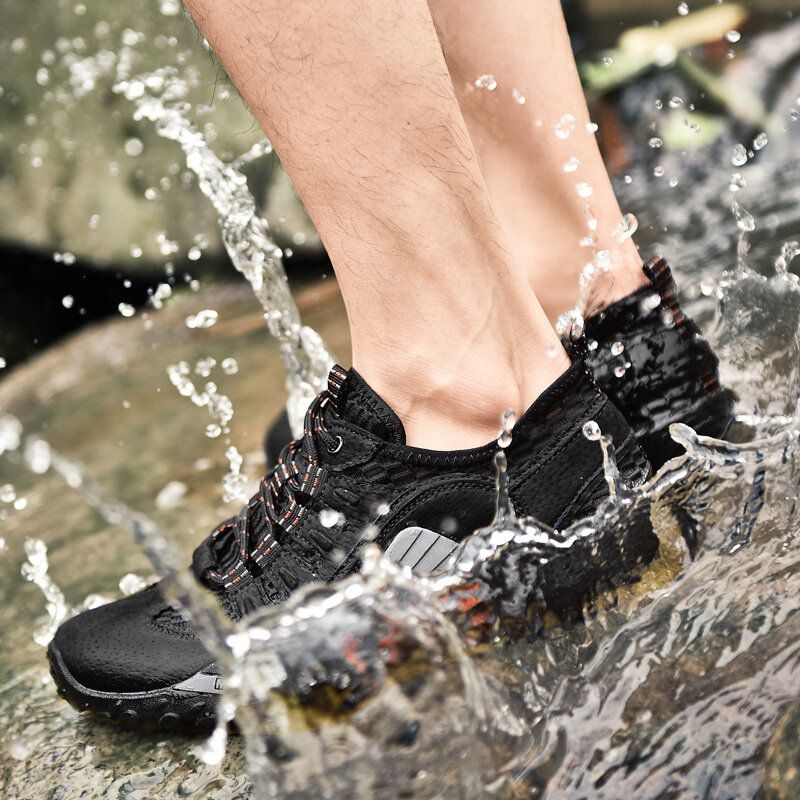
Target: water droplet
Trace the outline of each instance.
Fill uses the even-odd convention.
[[[755,222],[754,218],[738,201],[734,199],[732,206],[733,213],[736,220],[737,228],[742,232],[751,232],[755,230]]]
[[[497,442],[498,446],[503,449],[509,447],[512,441],[512,433],[516,420],[516,415],[513,409],[506,409],[501,416],[501,430]]]
[[[233,375],[238,373],[239,369],[239,365],[235,358],[229,357],[224,359],[221,363],[221,367],[223,371],[226,375]]]
[[[593,192],[593,188],[587,182],[581,182],[576,185],[576,190],[578,194],[581,198],[587,198],[591,196]]]
[[[74,304],[74,300],[73,296],[69,295],[65,295],[62,299],[62,306],[67,309],[72,308],[73,304]]]
[[[612,355],[617,356],[621,354],[624,350],[624,344],[620,341],[615,341],[611,347],[611,351]]]
[[[209,423],[205,429],[205,435],[210,438],[217,438],[222,434],[222,429],[220,425],[213,423]]]
[[[643,298],[640,303],[640,309],[643,314],[646,314],[658,307],[661,303],[661,298],[656,292]]]
[[[588,122],[585,126],[586,131],[591,134],[593,134],[597,132],[599,128],[597,124],[593,122]]]
[[[512,91],[512,96],[515,102],[523,106],[526,102],[526,98],[518,89],[514,88]]]
[[[135,313],[135,309],[132,305],[122,302],[118,304],[119,313],[124,317],[132,317]]]
[[[119,588],[123,595],[128,596],[132,595],[147,588],[148,584],[147,580],[134,573],[128,573],[119,580]]]
[[[757,135],[753,141],[753,150],[760,150],[764,148],[768,143],[768,135],[764,132],[762,132]]]
[[[734,166],[742,166],[747,163],[748,157],[747,149],[740,142],[734,146],[731,161]]]
[[[653,175],[656,177],[661,177],[664,175],[665,171],[664,167],[660,165],[657,165],[653,170]]]
[[[574,129],[576,122],[575,117],[571,114],[564,114],[555,125],[555,132],[557,137],[565,141],[570,135]]]
[[[126,154],[133,157],[140,155],[143,151],[144,147],[142,141],[136,137],[132,137],[125,142],[124,149]]]
[[[49,444],[42,439],[29,439],[25,447],[24,456],[25,461],[31,471],[40,475],[45,473],[50,469],[51,461],[51,452]]]
[[[198,360],[195,365],[194,372],[202,377],[209,377],[212,369],[217,363],[213,357],[206,357]]]
[[[652,149],[660,149],[663,145],[663,140],[658,137],[651,137],[648,142],[648,146]]]
[[[323,508],[319,513],[319,518],[321,525],[326,528],[330,528],[335,526],[340,523],[341,515],[338,511],[330,508]]]
[[[745,178],[741,174],[737,172],[732,175],[730,180],[729,189],[732,193],[740,190],[746,188],[747,184]]]
[[[625,366],[619,365],[614,368],[614,374],[617,378],[621,378],[625,376],[626,371]]]
[[[574,172],[579,168],[580,162],[578,158],[574,156],[571,156],[564,165],[563,170],[568,173]]]
[[[613,58],[607,55],[602,57],[601,62],[604,66],[608,67],[612,65],[613,63]]]
[[[682,16],[688,15],[689,11],[689,5],[685,2],[681,2],[677,7],[677,13]]]
[[[670,108],[677,108],[683,105],[683,99],[678,96],[673,96],[668,103]]]
[[[653,55],[655,63],[659,66],[664,67],[672,65],[676,60],[678,53],[677,47],[669,42],[664,42],[656,47]]]
[[[140,246],[134,244],[130,246],[130,251],[129,249],[130,255],[134,258],[140,258],[144,252]]]
[[[612,234],[612,238],[618,243],[622,243],[632,237],[636,232],[638,228],[638,221],[634,214],[630,213],[626,213]]]
[[[601,429],[595,420],[589,420],[582,425],[582,432],[585,438],[590,441],[599,441],[601,437]]]
[[[161,13],[166,16],[176,16],[180,13],[181,7],[179,0],[159,0],[159,9]]]
[[[588,341],[587,339],[587,347],[590,352],[596,351],[599,345],[598,341],[593,339],[589,339]]]
[[[193,329],[208,328],[214,325],[218,319],[218,312],[212,309],[204,309],[195,314],[186,318],[185,323],[188,328]]]
[[[741,33],[736,30],[730,30],[725,34],[725,38],[726,38],[728,42],[735,43],[739,41],[741,37]]]
[[[474,82],[474,84],[477,88],[492,91],[497,88],[497,82],[492,74],[487,73],[479,76]]]

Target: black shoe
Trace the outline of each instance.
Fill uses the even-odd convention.
[[[398,417],[355,371],[333,367],[328,388],[309,406],[303,438],[285,447],[276,467],[263,479],[259,491],[239,515],[226,521],[195,551],[192,568],[197,578],[216,594],[228,615],[236,621],[257,608],[282,602],[302,583],[336,580],[356,570],[367,530],[383,549],[408,527],[420,526],[456,542],[491,520],[495,504],[494,442],[471,450],[439,452],[405,446],[405,432]],[[157,587],[81,614],[61,625],[49,649],[52,672],[60,693],[76,708],[124,722],[153,726],[210,727],[220,684],[212,660],[181,615],[167,605]],[[514,427],[511,445],[507,449],[510,495],[518,510],[558,529],[591,514],[607,494],[600,447],[582,436],[582,424],[593,419],[615,443],[621,474],[628,483],[639,484],[649,475],[649,466],[624,418],[592,381],[584,364],[578,361],[541,396]],[[609,577],[653,557],[658,543],[650,529],[631,533],[619,559],[629,562],[606,565]],[[590,589],[570,575],[570,589],[555,589],[564,582],[542,575],[553,597],[543,597],[561,608],[580,607]]]
[[[586,319],[585,333],[590,347],[586,360],[598,385],[622,412],[636,433],[639,442],[655,470],[683,450],[669,436],[669,426],[676,422],[687,424],[703,435],[719,438],[724,436],[732,420],[736,394],[720,386],[717,358],[693,321],[683,313],[678,303],[676,286],[666,261],[657,257],[644,265],[643,269],[651,284],[616,302],[603,311]],[[268,428],[264,446],[267,464],[274,464],[282,447],[292,438],[285,410]]]
[[[624,415],[635,432],[639,443],[656,470],[669,459],[684,452],[669,436],[669,425],[678,422],[691,426],[701,435],[723,438],[732,420],[736,394],[720,385],[717,358],[695,324],[679,307],[675,283],[665,259],[655,258],[642,267],[651,283],[585,320],[585,334],[589,349],[587,362],[597,383]]]

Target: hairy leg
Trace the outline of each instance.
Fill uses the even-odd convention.
[[[615,269],[598,278],[592,285],[586,312],[626,295],[644,283],[640,259],[631,238],[619,244],[612,236],[622,217],[593,133],[586,128],[590,121],[559,0],[469,0],[429,0],[453,81],[499,221],[504,229],[514,257],[526,267],[530,282],[551,321],[577,303],[580,271],[592,260],[593,249],[580,243],[590,235],[587,216],[596,218],[595,250],[607,250]],[[480,75],[491,75],[497,83],[493,90],[491,81],[479,81]]]
[[[508,406],[521,411],[566,368],[568,361],[522,270],[513,259],[489,201],[489,196],[425,0],[259,0],[186,0],[191,13],[278,152],[331,256],[346,304],[351,329],[354,365],[404,420],[409,444],[440,449],[479,445],[497,434],[499,414]]]

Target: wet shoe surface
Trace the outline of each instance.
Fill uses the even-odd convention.
[[[223,522],[195,551],[192,568],[196,578],[217,595],[228,616],[235,622],[256,609],[285,601],[298,586],[311,582],[337,580],[359,569],[361,547],[369,540],[386,549],[400,533],[414,527],[440,534],[456,542],[491,521],[495,507],[494,441],[474,449],[444,452],[408,447],[400,419],[356,372],[333,367],[328,388],[309,406],[302,438],[285,446],[276,465],[263,479],[257,492],[240,514]],[[180,613],[169,606],[156,586],[135,595],[83,613],[61,625],[49,649],[50,665],[60,693],[76,708],[128,724],[204,728],[212,725],[220,683],[212,660]],[[583,424],[593,419],[615,443],[621,475],[628,483],[641,483],[651,469],[623,416],[593,382],[583,362],[577,362],[536,400],[515,426],[507,450],[510,497],[519,515],[530,515],[557,529],[591,514],[608,493],[599,446],[582,435]],[[561,608],[579,607],[587,589],[575,575],[567,584],[543,576],[543,586],[552,585],[554,596],[543,599]],[[653,556],[656,542],[651,530],[632,532],[625,556],[643,561]],[[608,562],[609,579],[622,568]]]
[[[636,433],[640,445],[656,469],[684,450],[669,437],[669,425],[679,422],[691,426],[699,434],[719,438],[724,436],[732,419],[736,395],[720,384],[717,358],[696,325],[679,306],[676,286],[667,262],[658,257],[643,265],[650,284],[585,320],[585,333],[589,346],[587,362],[597,383],[622,412]]]

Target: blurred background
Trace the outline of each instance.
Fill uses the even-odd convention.
[[[175,64],[191,84],[190,116],[219,156],[232,161],[262,140],[262,134],[176,0],[154,0],[145,4],[59,0],[44,5],[2,0],[0,47],[0,357],[6,371],[87,322],[147,305],[160,284],[168,284],[176,294],[198,287],[197,281],[239,281],[222,248],[214,210],[202,195],[176,144],[159,137],[148,120],[135,121],[131,102],[112,88],[119,74]],[[784,114],[800,72],[800,30],[794,21],[798,3],[791,0],[754,0],[744,5],[664,0],[565,0],[564,6],[607,161],[633,205],[650,183],[660,188],[669,178],[652,174],[653,165],[666,165],[672,153],[685,165],[707,161],[735,141],[749,141],[765,128],[774,108]],[[275,156],[266,154],[244,166],[249,185],[284,252],[289,279],[297,284],[331,273],[325,254]],[[625,190],[637,168],[644,170],[634,190]]]

